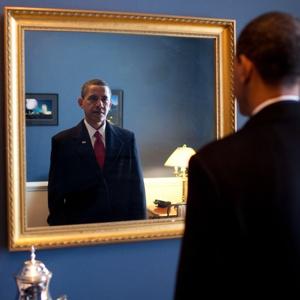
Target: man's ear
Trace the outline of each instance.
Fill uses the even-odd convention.
[[[248,57],[242,54],[238,57],[237,61],[237,65],[239,78],[241,82],[245,84],[248,83],[251,77],[253,70],[254,66],[251,60],[247,58]]]
[[[82,106],[83,98],[78,98],[78,104],[81,108]]]

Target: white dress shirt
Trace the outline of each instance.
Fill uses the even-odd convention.
[[[94,136],[95,132],[98,131],[99,131],[102,141],[104,145],[104,147],[106,146],[105,141],[105,136],[106,122],[104,122],[103,126],[102,126],[97,130],[87,123],[86,119],[84,119],[84,122],[88,131],[91,141],[93,148],[96,138]]]

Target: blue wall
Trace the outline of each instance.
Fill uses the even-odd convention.
[[[107,80],[113,89],[122,89],[124,97],[124,110],[123,127],[134,131],[140,151],[143,169],[145,177],[155,177],[172,176],[173,170],[162,165],[176,147],[185,144],[196,149],[214,138],[214,106],[214,71],[213,40],[188,38],[88,33],[44,32],[30,31],[25,34],[25,46],[26,91],[32,93],[59,93],[58,110],[59,125],[55,126],[28,126],[26,131],[27,171],[27,181],[46,181],[48,175],[50,151],[50,137],[63,129],[72,127],[80,121],[83,114],[77,103],[82,83],[89,79],[97,77]]]
[[[64,293],[68,294],[69,298],[73,300],[86,299],[95,299],[114,300],[121,299],[140,300],[172,300],[180,242],[179,240],[169,240],[93,246],[75,248],[44,250],[38,251],[38,256],[48,267],[54,273],[51,285],[51,292],[54,297]],[[252,17],[263,12],[275,9],[300,14],[300,2],[296,0],[254,0],[250,1],[244,0],[212,0],[208,1],[190,0],[151,0],[74,0],[70,1],[64,0],[46,0],[42,1],[34,0],[19,1],[15,0],[3,0],[0,4],[1,8],[6,5],[72,8],[77,9],[89,9],[169,14],[191,16],[201,16],[236,19],[238,32]],[[7,252],[6,197],[4,188],[6,183],[4,170],[5,158],[5,152],[0,151],[0,211],[0,300],[15,299],[17,292],[13,276],[21,267],[23,262],[28,256],[27,252],[11,253]],[[0,72],[1,97],[0,106],[2,125],[4,125],[3,118],[3,73]],[[5,149],[4,140],[5,131],[0,130],[0,149]],[[3,27],[0,25],[1,41],[3,41]],[[1,70],[3,70],[3,61],[0,60]],[[239,118],[239,124],[244,123],[243,119]]]

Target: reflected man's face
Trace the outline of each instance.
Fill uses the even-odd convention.
[[[107,86],[91,85],[86,88],[85,94],[83,98],[79,98],[78,102],[80,107],[84,110],[85,117],[87,121],[90,125],[96,129],[100,128],[104,123],[106,119],[108,113],[111,107],[111,94],[110,90]]]

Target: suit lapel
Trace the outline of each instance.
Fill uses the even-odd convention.
[[[121,152],[124,145],[124,144],[120,136],[109,122],[107,122],[106,125],[106,156],[105,161],[104,168],[110,168],[118,158],[119,157]]]
[[[83,160],[87,166],[91,167],[97,165],[96,159],[94,153],[93,147],[91,143],[90,137],[83,121],[83,119],[75,128],[74,142],[77,147],[77,152],[81,160]]]

